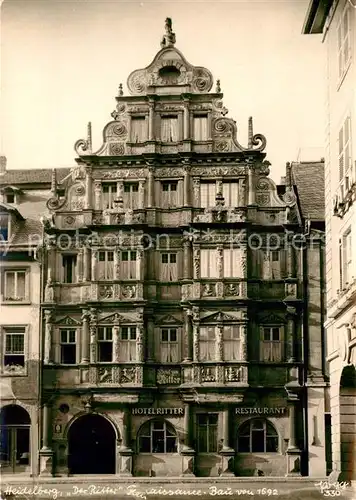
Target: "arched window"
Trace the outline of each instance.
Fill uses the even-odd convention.
[[[139,433],[138,445],[140,453],[177,453],[177,436],[173,426],[163,420],[151,420],[143,425]]]
[[[278,435],[273,425],[266,420],[258,419],[253,419],[244,423],[240,428],[238,432],[238,452],[254,452],[258,453],[273,452],[278,452]]]

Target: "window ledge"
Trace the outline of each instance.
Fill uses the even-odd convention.
[[[4,305],[8,306],[8,305],[12,306],[27,305],[31,305],[31,301],[27,300],[11,300],[5,299],[2,301],[2,305]]]

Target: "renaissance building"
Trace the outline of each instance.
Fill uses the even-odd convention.
[[[219,79],[213,91],[213,75],[205,68],[191,65],[176,47],[171,20],[167,19],[160,50],[146,68],[133,71],[127,79],[127,96],[120,84],[112,119],[103,129],[103,145],[93,152],[90,125],[87,139],[76,142],[77,165],[63,181],[52,179],[52,194],[47,204],[51,216],[45,225],[45,255],[42,304],[43,398],[41,474],[116,474],[122,476],[271,476],[298,475],[325,476],[327,460],[325,430],[325,382],[323,358],[323,196],[318,196],[321,187],[310,181],[312,174],[323,180],[323,163],[287,165],[285,182],[278,187],[269,177],[269,163],[265,159],[266,138],[253,132],[252,118],[248,123],[248,145],[243,147],[238,141],[236,126],[223,103]]]

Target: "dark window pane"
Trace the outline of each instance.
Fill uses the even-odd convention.
[[[198,425],[207,425],[208,415],[206,414],[198,414]]]
[[[278,437],[267,437],[266,440],[266,452],[277,452],[278,450]]]
[[[153,449],[152,452],[155,453],[163,453],[165,452],[164,441],[164,433],[163,431],[159,431],[157,432],[153,432],[152,439],[152,445]]]
[[[207,448],[207,427],[199,427],[198,430],[198,452],[199,452],[203,453],[208,451]]]
[[[76,334],[75,330],[70,330],[69,333],[69,342],[74,343],[76,342]]]
[[[171,329],[170,332],[170,341],[172,342],[176,342],[177,340],[177,331],[175,329]]]
[[[99,252],[99,261],[105,261],[105,252]]]
[[[162,421],[154,421],[152,426],[154,430],[163,430],[165,426],[165,423]]]
[[[62,343],[67,342],[67,332],[66,330],[62,330],[61,333],[61,341]]]
[[[264,340],[270,340],[270,329],[268,328],[264,328]]]
[[[168,263],[168,254],[164,253],[161,257],[162,263]]]
[[[5,355],[4,358],[4,364],[5,366],[16,365],[24,367],[25,366],[25,362],[24,355]]]
[[[136,327],[132,327],[131,329],[130,327],[130,340],[136,340]]]
[[[132,192],[138,192],[138,184],[133,184],[132,187]]]
[[[133,251],[131,253],[131,261],[136,261],[136,253],[137,252]]]
[[[76,364],[76,345],[74,344],[65,344],[61,346],[61,363],[66,364]]]
[[[250,440],[249,436],[240,436],[238,442],[238,451],[241,452],[250,452]]]
[[[106,340],[112,340],[112,329],[113,328],[110,327],[106,328]]]
[[[176,183],[172,183],[170,187],[171,191],[176,191],[177,189],[177,185]]]
[[[252,452],[264,452],[264,438],[265,434],[263,430],[253,430],[252,433]]]
[[[124,184],[124,192],[130,192],[130,185],[128,184]]]
[[[99,345],[99,361],[102,362],[111,362],[112,360],[112,343],[110,342],[100,342]]]
[[[127,340],[128,338],[128,329],[127,327],[123,327],[121,330],[121,339],[123,340]]]
[[[163,342],[167,342],[168,340],[168,330],[165,329],[161,331],[162,336],[162,340]]]
[[[215,426],[210,426],[208,427],[209,431],[209,452],[216,452],[217,450],[217,427]]]
[[[262,429],[263,431],[264,427],[264,421],[260,420],[254,420],[252,423],[252,428],[255,429],[261,430]]]
[[[170,254],[170,263],[176,263],[176,254]]]
[[[273,333],[273,340],[277,340],[276,341],[280,340],[280,335],[279,328],[273,328],[272,335]]]
[[[216,414],[209,414],[209,424],[212,425],[217,425],[218,421],[218,415]]]
[[[176,437],[167,437],[166,444],[166,453],[176,453],[177,451]]]
[[[128,253],[129,252],[126,251],[122,252],[122,261],[128,261]]]
[[[248,425],[244,424],[239,432],[239,435],[242,436],[249,436],[250,434],[250,423],[246,424]]]
[[[111,251],[109,251],[107,255],[107,259],[108,261],[112,261],[114,260],[113,256],[113,252]]]
[[[103,340],[104,338],[104,329],[103,327],[99,327],[98,330],[98,340]]]
[[[139,442],[139,451],[142,453],[151,453],[150,438],[150,437],[141,436]]]
[[[169,185],[166,183],[165,182],[162,186],[163,191],[168,191],[169,189]]]

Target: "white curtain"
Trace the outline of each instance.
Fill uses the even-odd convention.
[[[211,326],[212,327],[200,327],[199,338],[199,345],[200,361],[211,361],[215,360],[215,327]]]
[[[238,206],[238,183],[230,182],[232,183],[223,183],[223,193],[225,204],[225,206],[230,207],[234,207]]]
[[[147,139],[147,135],[146,131],[147,127],[145,117],[132,117],[131,122],[131,141],[137,143],[143,142]]]
[[[200,186],[200,204],[202,208],[207,208],[215,206],[216,187],[216,183],[201,183]]]
[[[271,252],[266,250],[261,252],[263,252],[263,279],[269,280],[272,276],[271,269]]]
[[[13,272],[7,272],[6,275],[6,298],[15,298],[15,273]]]
[[[212,249],[201,249],[200,253],[201,257],[201,277],[212,278],[218,278],[217,259],[217,255],[216,250]]]
[[[240,360],[240,329],[238,325],[232,325],[228,326],[224,326],[223,334],[224,350],[224,360],[229,361],[236,360]]]
[[[195,116],[193,121],[194,123],[194,140],[197,141],[204,141],[208,139],[208,120],[207,116]]]
[[[161,281],[176,281],[178,280],[177,271],[177,264],[175,263],[161,263]]]
[[[165,363],[168,362],[177,363],[179,362],[178,351],[178,343],[174,342],[162,342],[161,345],[160,352],[160,356],[161,362]]]
[[[161,117],[161,141],[164,142],[177,142],[178,140],[178,119],[179,118],[175,117],[163,116],[165,117]]]
[[[120,344],[120,361],[135,361],[136,359],[136,341],[132,340],[127,340],[129,341],[121,341]]]
[[[282,345],[280,341],[262,341],[261,346],[261,361],[277,362],[282,360]]]

